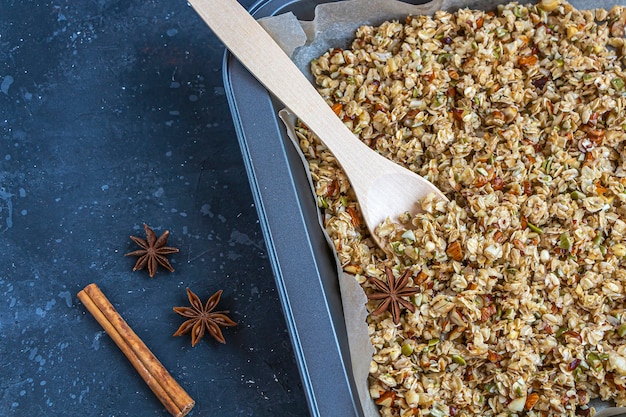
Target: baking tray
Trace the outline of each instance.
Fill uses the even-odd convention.
[[[223,73],[225,88],[268,251],[309,407],[312,416],[363,416],[351,369],[348,344],[338,283],[336,261],[318,221],[318,209],[300,156],[287,136],[285,129],[277,114],[284,106],[269,94],[228,51],[224,59]],[[250,13],[257,19],[290,11],[300,20],[313,20],[315,6],[329,0],[261,0],[249,9]],[[585,0],[570,0],[575,7],[585,7]],[[408,3],[423,4],[428,0],[404,0]],[[626,416],[621,410],[614,410],[610,415]]]
[[[336,262],[319,225],[317,207],[301,159],[288,137],[276,113],[284,107],[265,90],[232,55],[227,52],[224,59],[223,72],[224,84],[266,244],[278,291],[300,372],[303,386],[312,416],[361,416],[362,412],[352,376],[347,339],[339,290]],[[314,17],[314,7],[321,2],[308,1],[264,0],[251,7],[250,12],[256,19],[292,11],[300,19],[309,20]]]

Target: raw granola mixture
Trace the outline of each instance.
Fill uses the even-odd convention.
[[[448,195],[450,203],[427,199],[422,202],[423,213],[384,223],[376,230],[386,243],[383,251],[375,245],[360,218],[359,209],[346,178],[332,156],[304,126],[297,127],[301,147],[308,160],[324,222],[345,271],[355,275],[368,295],[376,291],[369,276],[388,282],[384,266],[391,267],[397,279],[410,269],[409,287],[417,287],[418,293],[404,298],[415,305],[415,313],[404,307],[397,326],[388,311],[368,317],[371,341],[376,350],[370,369],[370,391],[383,416],[556,416],[593,415],[590,399],[601,398],[626,407],[626,153],[626,77],[623,58],[625,9],[579,11],[561,0],[544,0],[536,5],[507,4],[492,12],[461,10],[359,28],[350,49],[333,49],[311,64],[320,93],[357,136],[376,151],[429,179]],[[367,307],[373,312],[378,303],[372,300]]]

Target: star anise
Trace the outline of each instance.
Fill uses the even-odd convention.
[[[202,338],[206,331],[214,338],[221,343],[226,344],[220,326],[226,327],[238,325],[238,324],[225,315],[230,311],[213,311],[216,307],[220,300],[222,289],[213,294],[204,305],[196,294],[187,287],[187,293],[191,307],[174,307],[173,310],[180,315],[189,319],[182,324],[172,336],[180,336],[191,332],[192,343],[192,347],[196,345]]]
[[[125,254],[125,256],[138,256],[139,258],[133,268],[133,271],[143,269],[147,266],[150,277],[154,277],[159,264],[173,273],[174,269],[165,255],[179,252],[179,249],[166,246],[170,231],[166,230],[157,240],[156,233],[145,223],[143,224],[146,235],[146,240],[133,236],[129,236],[133,241],[143,249],[141,249]]]
[[[375,277],[369,277],[369,281],[376,287],[377,291],[367,295],[367,298],[371,300],[382,300],[371,314],[378,315],[388,310],[390,311],[394,324],[400,324],[401,306],[415,313],[415,306],[411,303],[403,298],[413,295],[419,292],[418,288],[412,287],[407,287],[410,274],[409,268],[405,272],[397,281],[391,268],[385,266],[385,273],[387,277],[387,283]]]

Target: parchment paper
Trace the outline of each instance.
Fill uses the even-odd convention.
[[[291,13],[258,20],[264,28],[290,57],[302,72],[312,81],[309,67],[311,60],[336,47],[347,48],[350,44],[358,27],[362,25],[378,25],[387,20],[403,20],[409,15],[431,15],[438,10],[454,11],[466,7],[483,10],[493,10],[497,5],[507,3],[512,0],[435,0],[422,5],[414,5],[395,0],[344,0],[338,2],[321,4],[316,7],[314,21],[300,21]],[[370,364],[374,349],[370,342],[366,320],[368,314],[365,305],[368,299],[354,276],[344,272],[336,259],[345,322],[347,330],[354,379],[365,417],[380,417],[379,411],[369,394],[368,379]],[[294,131],[296,116],[286,108],[278,113],[288,129],[288,133],[299,153],[308,176],[312,192],[315,196],[314,187],[306,159],[300,150],[299,144]],[[598,412],[595,417],[603,417],[626,415],[626,408],[616,408],[605,402],[595,400],[590,403]],[[579,9],[592,8],[604,8],[609,9],[615,4],[624,4],[626,0],[615,1],[599,0],[590,1],[572,0],[571,4]],[[333,246],[324,228],[320,212],[318,219],[331,248]]]

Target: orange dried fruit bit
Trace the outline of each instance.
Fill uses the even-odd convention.
[[[589,140],[593,143],[597,145],[601,145],[603,141],[605,135],[605,131],[601,129],[593,129],[595,130],[590,130],[587,132],[587,136]]]
[[[488,353],[488,360],[493,363],[497,363],[502,359],[502,355],[499,354],[493,351],[489,350]]]
[[[600,182],[598,179],[595,184],[596,192],[598,195],[602,195],[608,191],[608,188],[604,187]]]
[[[454,260],[456,261],[460,261],[464,258],[463,257],[461,246],[459,242],[457,241],[453,241],[455,242],[450,243],[447,248],[446,250],[446,254]]]
[[[343,104],[341,103],[336,103],[331,106],[333,107],[331,107],[334,113],[339,116],[339,115],[343,109]]]
[[[357,228],[361,223],[360,219],[356,210],[352,207],[348,207],[347,206],[346,211],[350,216],[352,225]]]
[[[483,26],[484,22],[484,18],[481,16],[476,19],[476,29],[481,29]]]
[[[487,177],[480,175],[478,176],[477,176],[473,184],[474,187],[476,188],[480,188],[487,184],[488,180]]]
[[[525,410],[531,410],[535,404],[536,404],[539,399],[539,395],[537,393],[533,392],[528,395],[525,402],[524,407]]]
[[[328,185],[327,187],[326,196],[329,197],[333,196],[338,189],[339,187],[338,181],[335,179],[333,179]]]
[[[396,396],[396,393],[393,391],[386,391],[375,401],[377,405],[388,407],[392,406]]]
[[[526,67],[534,65],[537,63],[538,59],[535,55],[530,55],[528,56],[523,56],[518,58],[518,65],[522,66],[526,66]]]
[[[505,118],[504,114],[500,111],[496,109],[494,109],[491,113],[495,120],[496,119],[504,122]]]
[[[414,283],[418,285],[424,282],[428,277],[428,276],[424,271],[420,271],[416,277],[414,279]]]

